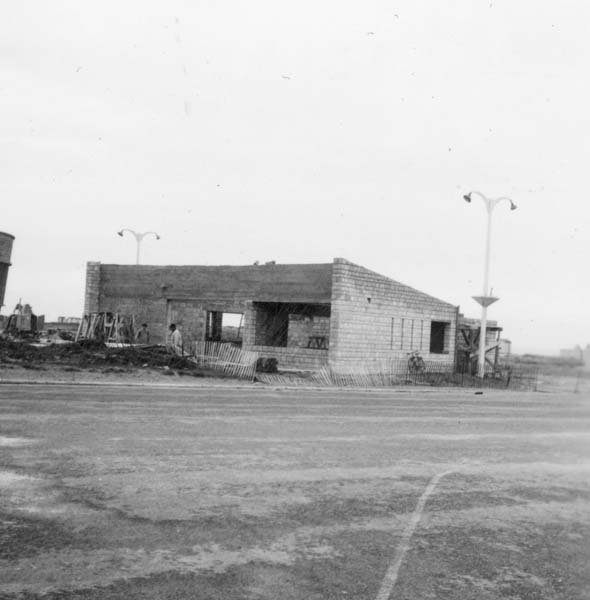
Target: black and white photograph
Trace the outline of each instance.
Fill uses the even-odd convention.
[[[590,156],[590,5],[582,0],[323,1],[241,0],[22,0],[2,5],[0,32],[0,600],[590,600],[590,206],[586,178]]]

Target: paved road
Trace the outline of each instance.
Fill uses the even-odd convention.
[[[337,599],[508,599],[590,599],[590,400],[586,396],[487,392],[482,396],[466,391],[440,393],[243,390],[0,385],[0,598],[147,599],[302,600]]]

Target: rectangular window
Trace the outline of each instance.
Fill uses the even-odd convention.
[[[390,342],[390,349],[393,349],[394,345],[394,334],[395,322],[395,318],[392,317],[391,319],[391,323]]]
[[[430,353],[441,354],[449,352],[448,344],[449,342],[449,337],[448,332],[451,324],[447,322],[431,321],[430,344]]]
[[[405,320],[403,317],[401,320],[401,332],[400,345],[400,349],[402,349],[403,351],[404,345],[404,332]]]

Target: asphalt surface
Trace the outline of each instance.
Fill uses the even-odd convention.
[[[590,399],[582,394],[435,392],[163,388],[0,385],[0,598],[299,600],[340,599],[582,599],[590,599]]]

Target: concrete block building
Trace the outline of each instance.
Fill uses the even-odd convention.
[[[182,332],[184,340],[239,341],[244,349],[255,351],[263,358],[277,358],[279,368],[313,370],[326,366],[347,368],[390,360],[405,359],[410,351],[419,350],[425,360],[435,360],[449,367],[454,362],[458,307],[338,257],[330,264],[271,264],[240,266],[170,266],[110,265],[93,262],[87,264],[85,313],[106,311],[133,314],[139,322],[148,322],[154,341],[164,341],[168,324],[175,322]],[[237,316],[240,320],[229,327],[225,324]]]

